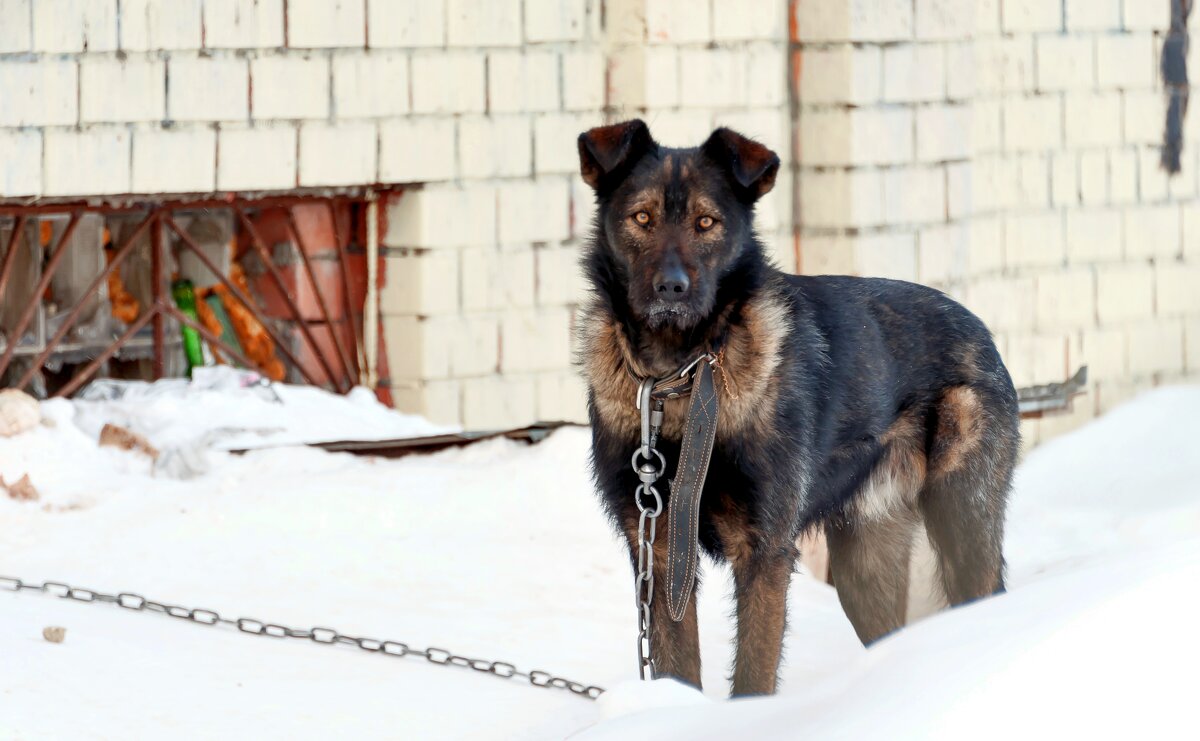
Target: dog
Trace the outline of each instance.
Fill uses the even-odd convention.
[[[772,265],[753,229],[755,203],[773,188],[781,161],[769,148],[726,128],[718,128],[699,148],[660,147],[641,119],[590,129],[577,138],[582,178],[596,194],[594,232],[581,257],[593,294],[579,314],[581,365],[587,383],[594,477],[606,512],[628,544],[636,573],[639,513],[632,495],[640,481],[629,459],[640,443],[640,416],[635,404],[639,378],[665,378],[704,353],[712,353],[720,410],[711,457],[700,498],[698,536],[703,553],[731,565],[736,597],[736,649],[731,681],[733,696],[772,694],[776,688],[785,624],[787,590],[798,556],[797,537],[813,528],[825,529],[832,577],[842,606],[862,643],[869,644],[905,625],[912,549],[923,528],[934,555],[940,605],[959,605],[1004,591],[1002,544],[1006,503],[1020,444],[1017,393],[986,326],[968,310],[936,289],[901,281],[843,276],[790,276]],[[666,597],[667,537],[658,537],[653,548],[654,573],[650,639],[656,676],[670,676],[700,688],[701,674],[695,597],[689,600],[680,620],[671,620]],[[664,482],[675,476],[688,398],[666,400],[658,448],[667,460]]]

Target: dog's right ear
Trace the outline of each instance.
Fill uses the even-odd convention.
[[[580,135],[578,141],[582,179],[595,190],[600,190],[611,175],[634,163],[654,145],[647,126],[641,119],[636,119],[622,123],[594,128]]]

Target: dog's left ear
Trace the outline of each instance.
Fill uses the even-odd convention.
[[[730,129],[722,127],[716,130],[702,146],[703,153],[713,161],[726,169],[739,196],[750,203],[759,199],[773,188],[780,165],[780,158],[769,148]]]
[[[655,144],[645,123],[638,118],[625,122],[591,129],[578,137],[578,145],[582,179],[594,189],[600,191],[612,184],[613,176],[630,167]]]

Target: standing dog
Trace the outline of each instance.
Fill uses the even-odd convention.
[[[784,632],[786,591],[798,556],[796,536],[812,526],[824,526],[838,596],[860,639],[866,644],[905,625],[912,544],[923,526],[936,555],[941,596],[952,606],[1003,590],[1002,540],[1006,499],[1019,446],[1017,394],[987,329],[978,318],[939,291],[893,280],[784,274],[770,264],[753,230],[754,203],[773,187],[780,161],[771,150],[728,129],[717,129],[699,148],[675,149],[657,145],[641,120],[588,130],[578,140],[583,179],[594,189],[599,212],[583,264],[595,295],[582,317],[583,354],[593,435],[593,466],[606,511],[636,554],[638,513],[632,496],[638,482],[629,457],[639,444],[640,418],[635,406],[636,378],[665,377],[706,351],[716,354],[720,411],[712,456],[700,501],[699,545],[714,559],[730,561],[735,582],[737,630],[732,686],[735,696],[774,692]],[[695,599],[690,600],[679,622],[671,620],[665,596],[666,537],[655,542],[651,643],[657,672],[699,686],[701,677]],[[659,449],[667,456],[666,479],[675,476],[687,398],[666,401]]]

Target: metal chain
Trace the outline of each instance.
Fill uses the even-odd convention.
[[[655,383],[654,379],[647,379],[640,384],[637,404],[642,420],[642,443],[633,454],[631,464],[640,482],[634,493],[634,500],[639,512],[637,553],[636,600],[638,616],[638,631],[637,644],[639,677],[645,681],[649,669],[650,678],[654,678],[655,672],[650,636],[652,619],[651,610],[654,587],[654,547],[657,517],[663,512],[663,502],[655,484],[665,471],[666,464],[664,456],[655,448],[663,417],[663,400],[657,400],[651,408],[651,393]]]
[[[346,644],[368,651],[398,658],[408,656],[422,657],[432,664],[457,666],[507,679],[518,677],[536,687],[565,689],[579,696],[595,700],[605,691],[601,687],[584,685],[541,670],[521,672],[512,663],[459,656],[446,649],[431,647],[419,650],[401,642],[343,635],[333,628],[323,627],[296,629],[251,618],[227,618],[212,610],[186,607],[153,601],[135,593],[108,594],[59,582],[27,583],[15,577],[0,576],[0,590],[16,592],[23,590],[38,591],[58,597],[87,602],[111,603],[130,610],[159,612],[169,616],[204,625],[223,625],[235,627],[241,632],[275,638],[301,638],[324,644]]]

